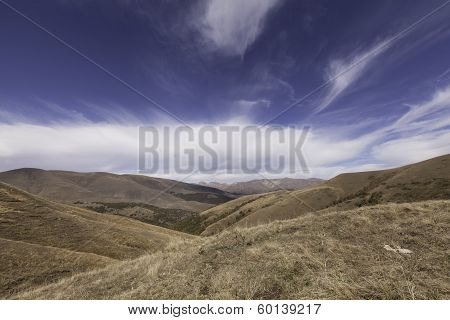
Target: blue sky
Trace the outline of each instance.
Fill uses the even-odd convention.
[[[450,152],[450,5],[442,6],[446,1],[334,1],[256,0],[240,1],[201,0],[195,1],[85,0],[7,1],[19,11],[161,106],[164,111],[34,25],[0,2],[0,171],[24,166],[85,171],[136,172],[136,125],[176,124],[171,114],[192,126],[207,124],[241,124],[312,125],[312,132],[305,145],[305,155],[312,170],[310,175],[328,178],[340,172],[384,168],[413,162]],[[216,179],[237,180],[246,177],[220,176]],[[441,9],[421,20],[441,5]]]

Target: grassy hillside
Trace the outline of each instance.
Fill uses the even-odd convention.
[[[197,212],[227,201],[233,198],[231,194],[209,187],[169,180],[137,175],[120,175],[108,173],[83,173],[64,171],[49,171],[37,169],[18,169],[0,173],[0,180],[28,192],[41,197],[61,202],[71,203],[114,202],[146,203],[163,208],[174,208]]]
[[[222,190],[228,192],[236,194],[249,195],[254,194],[258,194],[282,190],[295,190],[313,186],[320,184],[323,180],[314,178],[306,179],[301,179],[283,178],[281,179],[265,179],[248,181],[244,182],[226,183],[211,182],[209,183],[201,183],[199,184]]]
[[[114,261],[134,258],[147,253],[160,250],[173,241],[189,240],[192,236],[146,224],[130,219],[109,215],[104,215],[83,209],[42,199],[0,182],[0,289],[0,296],[6,296],[15,292],[21,288],[50,282],[76,272],[84,271],[104,266]]]
[[[276,222],[253,228],[230,230],[213,237],[198,238],[188,245],[179,244],[157,253],[143,256],[134,260],[112,264],[102,269],[82,273],[34,290],[23,291],[13,298],[39,299],[262,299],[450,299],[450,288],[448,277],[450,201],[428,201],[408,204],[393,204],[364,207],[348,211],[320,211],[304,215],[296,219]]]
[[[369,202],[373,203],[398,202],[407,202],[434,199],[450,199],[450,154],[398,168],[387,170],[367,172],[343,174],[329,180],[326,184],[343,191],[343,195],[339,203],[350,202],[359,205]]]
[[[273,221],[294,218],[310,212],[328,208],[332,210],[346,210],[368,205],[395,202],[399,203],[415,201],[439,199],[450,199],[450,154],[418,163],[394,169],[378,171],[342,174],[318,186],[292,191],[280,191],[259,195],[242,197],[209,209],[201,213],[204,228],[203,235],[209,235],[216,234],[228,228],[255,226]]]
[[[129,217],[147,223],[179,231],[195,234],[201,233],[204,229],[201,224],[196,223],[200,220],[199,212],[235,198],[235,195],[209,187],[169,180],[136,175],[120,175],[108,173],[82,173],[63,171],[48,171],[37,169],[18,169],[0,173],[0,180],[33,194],[45,198],[74,205],[101,213]]]
[[[169,208],[161,208],[145,203],[123,202],[96,202],[92,203],[83,203],[78,205],[97,212],[123,216],[131,218],[154,225],[191,234],[198,235],[204,230],[200,221],[199,213],[181,209]]]

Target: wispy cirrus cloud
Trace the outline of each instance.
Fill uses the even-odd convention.
[[[372,156],[379,161],[388,164],[404,164],[421,160],[425,158],[429,158],[444,154],[450,153],[450,120],[450,86],[438,89],[428,100],[412,105],[408,106],[409,110],[393,123],[381,129],[374,133],[375,135],[384,136],[392,135],[396,138],[391,138],[372,148]]]
[[[450,147],[449,143],[450,139],[450,131],[445,131],[443,132],[431,132],[422,134],[415,136],[411,136],[392,140],[374,147],[372,151],[372,154],[377,161],[383,163],[388,166],[408,164],[450,153]]]
[[[206,45],[211,49],[217,50],[226,55],[243,55],[247,49],[251,46],[263,30],[267,15],[283,0],[248,0],[244,1],[236,0],[205,0],[196,15],[201,16],[195,26],[202,36]]]
[[[394,38],[387,38],[364,50],[358,50],[344,58],[333,59],[329,64],[325,72],[325,80],[330,82],[328,91],[326,93],[321,99],[319,105],[315,108],[314,113],[318,113],[322,111],[330,105],[347,89],[359,79],[363,76],[375,59],[392,46]]]
[[[390,130],[400,132],[416,130],[417,131],[429,131],[438,130],[446,126],[450,125],[450,84],[449,86],[438,89],[429,100],[416,104],[406,105],[409,109],[407,112],[388,128]]]

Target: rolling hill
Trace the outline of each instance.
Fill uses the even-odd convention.
[[[231,193],[245,195],[258,194],[282,190],[295,190],[304,188],[309,187],[320,184],[323,180],[314,178],[306,179],[301,179],[284,178],[280,179],[268,179],[254,180],[243,182],[228,183],[208,182],[202,182],[199,184],[206,186],[211,187]]]
[[[49,171],[38,169],[25,168],[0,173],[0,181],[4,182],[38,196],[56,201],[74,204],[102,202],[143,203],[150,204],[162,208],[173,208],[196,212],[227,201],[235,197],[231,194],[209,187],[166,179],[162,179],[139,175],[131,175],[127,174],[121,175],[101,172],[89,173],[84,173],[65,171]]]
[[[398,203],[438,199],[450,199],[450,154],[418,163],[388,170],[342,174],[319,185],[299,190],[289,191],[279,191],[258,195],[245,196],[209,209],[200,214],[204,230],[201,235],[213,235],[229,228],[256,226],[278,220],[292,219],[309,212],[325,209],[332,210],[343,210],[356,208],[361,206],[394,202]]]
[[[137,257],[150,252],[155,252],[162,249],[173,242],[191,240],[192,236],[150,225],[134,220],[112,215],[106,215],[64,204],[57,203],[37,197],[6,184],[0,182],[0,296],[8,296],[22,289],[45,283],[51,282],[74,273],[103,267],[113,262]]]
[[[74,205],[101,213],[124,216],[162,227],[197,234],[204,230],[198,228],[196,222],[199,218],[199,212],[237,197],[233,194],[209,187],[169,180],[137,175],[120,175],[108,173],[82,173],[63,171],[49,171],[37,169],[18,169],[0,173],[0,180],[35,195],[45,198]]]
[[[303,300],[316,299],[448,299],[450,290],[448,279],[448,252],[450,209],[450,201],[441,200],[402,204],[375,205],[346,211],[321,211],[307,214],[292,220],[274,222],[252,228],[227,231],[213,237],[198,238],[189,244],[182,244],[154,254],[146,255],[130,261],[114,263],[102,268],[68,277],[52,284],[21,292],[12,298],[27,299],[299,299]]]

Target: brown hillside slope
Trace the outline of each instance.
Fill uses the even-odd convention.
[[[276,222],[253,228],[228,231],[214,237],[198,238],[195,245],[184,245],[133,260],[110,265],[103,269],[84,273],[69,277],[51,285],[21,293],[13,298],[39,299],[278,299],[450,299],[450,286],[448,280],[450,201],[428,201],[418,203],[369,206],[347,211],[310,213],[296,219]],[[385,246],[410,250],[403,253],[386,250]]]
[[[342,174],[326,182],[326,184],[339,189],[343,191],[343,196],[349,198],[355,197],[362,201],[368,200],[372,197],[372,201],[387,202],[405,202],[426,200],[433,199],[450,199],[450,155],[445,155],[421,162],[389,170]],[[378,200],[373,198],[378,193]]]
[[[46,283],[70,274],[103,266],[115,260],[134,258],[143,254],[160,250],[172,241],[177,241],[193,238],[187,235],[158,227],[152,226],[134,220],[116,216],[104,215],[87,210],[42,199],[0,182],[0,296],[11,294],[23,287]]]
[[[283,178],[281,179],[269,179],[253,180],[244,182],[226,183],[211,182],[207,183],[204,182],[199,184],[222,190],[230,193],[246,195],[266,193],[269,192],[283,190],[293,190],[300,189],[313,186],[320,184],[323,180],[314,178],[304,179]]]
[[[393,202],[406,202],[437,199],[450,199],[450,154],[418,163],[389,170],[342,174],[318,186],[300,190],[290,191],[280,191],[259,195],[243,197],[209,209],[201,213],[205,229],[201,235],[212,235],[229,228],[253,226],[279,220],[294,218],[306,213],[332,207],[341,210],[351,209],[365,205]]]
[[[209,187],[169,180],[137,175],[120,175],[100,172],[92,173],[83,173],[64,171],[49,171],[38,169],[18,169],[0,173],[0,180],[35,195],[60,202],[72,203],[89,202],[124,202],[145,203],[164,208],[177,208],[197,212],[227,201],[234,197],[222,191]]]

